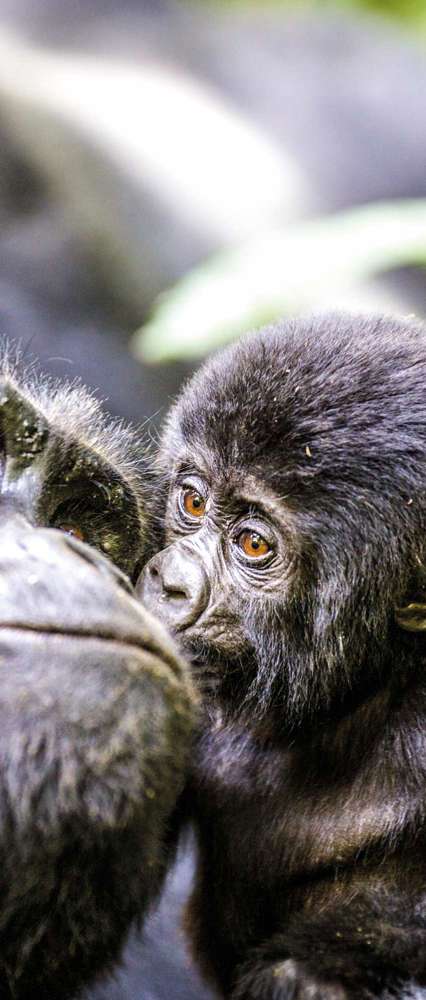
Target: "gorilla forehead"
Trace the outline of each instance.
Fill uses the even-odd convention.
[[[165,447],[170,456],[181,451],[182,443],[203,453],[204,449],[213,452],[217,471],[239,468],[253,470],[276,487],[288,485],[288,477],[295,474],[300,485],[337,489],[339,480],[374,489],[377,479],[386,486],[386,476],[392,477],[392,491],[404,493],[424,483],[426,448],[426,335],[422,325],[385,317],[356,318],[350,315],[334,314],[317,318],[286,322],[251,334],[209,360],[193,378],[172,411],[165,437]]]

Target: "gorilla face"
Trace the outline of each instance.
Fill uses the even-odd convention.
[[[150,541],[145,503],[149,472],[136,458],[139,444],[122,426],[109,423],[85,391],[43,381],[19,382],[4,363],[0,385],[0,983],[0,996],[20,1000],[35,996],[51,1000],[70,997],[116,959],[132,921],[141,917],[160,886],[166,858],[166,825],[184,780],[193,701],[186,671],[164,631],[134,599],[128,575],[134,577]]]
[[[416,326],[389,320],[333,316],[314,321],[290,323],[248,337],[208,362],[184,390],[167,423],[160,455],[161,468],[169,486],[165,517],[166,549],[149,562],[140,586],[144,602],[170,625],[198,666],[201,684],[229,710],[258,718],[274,710],[291,725],[376,682],[397,661],[401,667],[407,657],[405,639],[394,627],[394,610],[415,585],[424,557],[426,439],[424,415],[426,356],[424,332]]]

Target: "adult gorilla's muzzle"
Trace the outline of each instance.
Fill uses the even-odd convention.
[[[7,754],[18,752],[38,762],[33,778],[47,789],[51,780],[55,786],[55,797],[48,793],[52,819],[63,810],[72,812],[74,796],[81,812],[83,794],[89,813],[94,806],[99,819],[109,824],[119,818],[121,823],[130,808],[139,809],[146,793],[144,773],[147,746],[153,758],[163,798],[168,787],[172,799],[176,791],[168,779],[163,783],[159,775],[169,736],[168,715],[179,709],[180,718],[188,718],[191,697],[185,670],[170,640],[159,623],[134,600],[128,579],[97,551],[57,530],[31,527],[20,515],[4,520],[0,533],[0,668],[3,674],[0,689],[0,749],[7,731],[21,733],[15,747],[13,737]],[[33,795],[31,805],[23,787],[19,802],[12,796],[22,821],[27,807],[29,824],[37,822]],[[49,762],[60,760],[62,766],[49,775]],[[120,781],[114,783],[114,766],[120,770]],[[102,782],[103,815],[99,801]],[[84,746],[90,759],[84,761]]]
[[[125,576],[93,549],[54,529],[32,528],[22,516],[5,517],[0,533],[0,813],[1,817],[0,876],[1,897],[0,950],[12,970],[18,996],[31,996],[31,977],[39,967],[38,949],[34,944],[21,981],[20,962],[22,943],[35,927],[42,926],[47,937],[60,935],[63,921],[66,942],[74,924],[79,932],[72,946],[85,962],[87,954],[97,956],[98,938],[115,956],[132,919],[141,916],[156,891],[163,872],[166,824],[184,780],[193,711],[193,698],[187,672],[163,628],[136,602]],[[16,895],[16,871],[20,871],[20,895]],[[1,972],[0,989],[7,989]]]

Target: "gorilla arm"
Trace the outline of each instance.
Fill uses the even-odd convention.
[[[133,576],[146,550],[149,531],[144,505],[149,471],[132,460],[133,441],[123,428],[106,423],[94,402],[81,391],[39,383],[21,386],[7,369],[0,393],[1,442],[0,535],[0,994],[6,998],[68,998],[116,961],[131,922],[142,917],[162,882],[169,818],[184,780],[194,704],[187,672],[162,628],[134,601],[127,575]]]

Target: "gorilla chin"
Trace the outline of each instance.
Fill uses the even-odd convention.
[[[426,706],[424,629],[426,620],[426,333],[421,324],[385,317],[335,315],[292,321],[254,333],[209,360],[184,388],[167,420],[157,462],[169,496],[164,511],[165,548],[149,561],[138,587],[146,606],[164,619],[186,650],[202,649],[201,688],[205,712],[192,755],[186,803],[199,837],[199,870],[187,922],[196,957],[223,997],[239,1000],[384,1000],[426,995]]]

